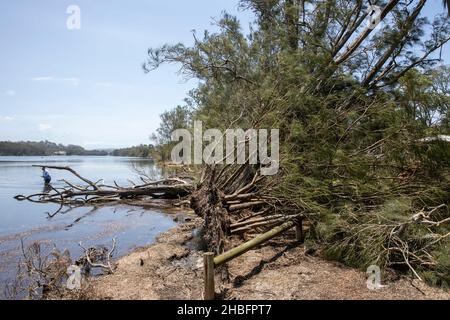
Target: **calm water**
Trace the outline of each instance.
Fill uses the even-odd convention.
[[[17,262],[20,257],[20,239],[24,239],[25,244],[39,241],[49,244],[54,244],[59,250],[68,249],[73,259],[78,257],[83,253],[78,244],[81,240],[85,247],[97,245],[111,245],[111,239],[116,236],[117,244],[116,257],[124,254],[136,247],[152,243],[157,235],[175,226],[172,217],[167,213],[128,206],[104,207],[100,208],[90,207],[75,208],[71,210],[63,209],[61,213],[52,218],[48,217],[47,212],[54,213],[60,206],[53,204],[39,204],[16,201],[13,197],[19,194],[27,195],[42,192],[43,186],[40,169],[31,166],[35,164],[62,166],[70,166],[83,176],[95,181],[102,179],[108,184],[112,184],[114,180],[121,185],[129,185],[128,179],[138,181],[138,175],[135,169],[143,170],[157,178],[162,174],[150,161],[144,159],[107,157],[0,157],[0,297],[2,297],[4,285],[15,276]],[[52,177],[52,185],[56,187],[63,184],[56,180],[63,179],[81,184],[75,177],[68,172],[49,170]]]

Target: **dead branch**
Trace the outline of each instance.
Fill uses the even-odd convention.
[[[78,174],[76,171],[69,167],[52,166],[34,165],[32,166],[34,167],[47,168],[57,170],[63,170],[71,172],[74,175],[78,178],[91,186],[94,190],[98,190],[98,188],[96,184],[88,179],[85,178]]]
[[[263,201],[254,201],[250,202],[244,203],[232,205],[229,207],[229,211],[236,211],[249,208],[260,205],[265,204],[265,202]]]
[[[105,270],[110,273],[114,273],[114,271],[111,262],[112,255],[116,248],[116,240],[114,237],[112,240],[112,245],[111,249],[107,251],[107,249],[103,247],[91,247],[87,249],[83,247],[80,241],[79,245],[84,251],[84,258],[79,259],[79,263],[84,260],[90,267],[95,268],[101,268]],[[105,263],[101,263],[97,261],[105,261]]]
[[[146,180],[144,184],[138,185],[134,183],[129,187],[119,186],[115,181],[113,186],[103,184],[99,184],[102,180],[95,183],[79,174],[74,170],[69,167],[63,167],[36,165],[33,167],[44,167],[52,169],[69,171],[78,178],[89,185],[83,186],[76,185],[66,180],[61,180],[65,185],[60,188],[52,188],[50,193],[39,193],[26,196],[22,195],[18,195],[14,198],[19,201],[28,201],[36,203],[56,203],[60,204],[60,210],[48,216],[52,217],[60,211],[64,205],[86,205],[102,203],[110,203],[123,201],[133,199],[141,203],[145,198],[158,199],[178,199],[188,196],[194,189],[193,185],[181,179],[173,178],[150,182]]]

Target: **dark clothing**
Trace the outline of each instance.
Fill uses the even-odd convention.
[[[43,174],[44,181],[47,185],[48,184],[51,182],[51,178],[50,174],[46,171],[44,171]]]

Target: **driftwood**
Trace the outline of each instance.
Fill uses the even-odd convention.
[[[110,273],[114,273],[114,269],[112,265],[111,260],[113,254],[116,249],[116,240],[114,237],[112,240],[112,245],[111,249],[103,247],[93,247],[87,248],[83,247],[81,242],[79,242],[79,246],[84,250],[84,256],[77,260],[77,264],[85,266],[88,270],[91,268],[101,268]],[[100,261],[106,261],[103,263]]]
[[[141,176],[141,184],[130,182],[130,186],[124,187],[115,182],[111,185],[104,184],[102,180],[95,182],[83,176],[69,167],[48,166],[38,165],[34,167],[45,167],[50,169],[67,171],[81,181],[83,185],[61,179],[63,186],[58,188],[51,186],[49,192],[38,193],[26,196],[21,194],[15,197],[18,201],[30,201],[36,203],[53,203],[61,205],[54,214],[48,214],[50,218],[62,211],[65,206],[95,206],[121,204],[147,206],[160,203],[161,199],[174,199],[173,206],[187,206],[193,209],[195,213],[204,219],[204,239],[208,246],[208,250],[220,254],[227,250],[228,239],[232,235],[240,235],[248,231],[264,232],[273,227],[302,216],[297,210],[293,212],[277,212],[280,200],[266,196],[270,186],[260,174],[260,166],[247,164],[242,165],[225,165],[219,171],[217,166],[206,166],[202,172],[201,178],[198,184],[194,185],[191,178],[187,181],[176,177],[157,181],[150,181],[149,177]],[[103,265],[105,269],[111,270],[110,265]]]
[[[83,186],[77,185],[66,180],[61,180],[65,185],[60,188],[55,188],[51,186],[49,193],[38,193],[26,196],[22,195],[17,195],[15,199],[21,201],[29,201],[37,203],[56,203],[61,205],[59,212],[64,205],[87,205],[103,203],[113,203],[122,201],[130,203],[130,200],[142,201],[143,198],[162,199],[178,199],[188,195],[193,191],[193,186],[187,182],[180,179],[173,178],[159,181],[149,182],[139,185],[134,184],[129,187],[119,186],[115,181],[113,185],[107,185],[100,183],[102,180],[94,182],[82,176],[70,167],[44,166],[34,166],[37,167],[43,167],[55,170],[61,170],[69,172],[88,185]]]

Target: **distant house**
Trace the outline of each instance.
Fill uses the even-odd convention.
[[[67,155],[66,151],[57,151],[53,153],[55,154],[53,155],[59,156],[63,156]]]

